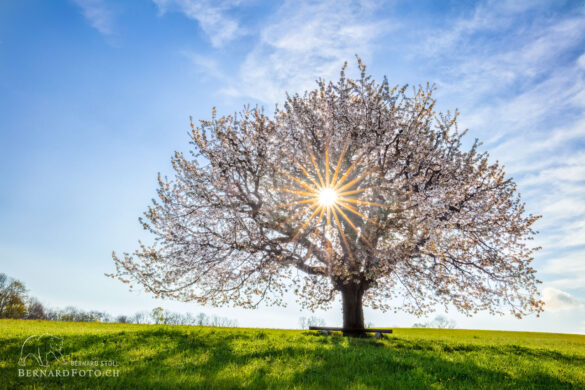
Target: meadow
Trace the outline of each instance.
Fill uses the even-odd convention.
[[[496,331],[398,328],[380,340],[374,338],[352,339],[338,335],[324,336],[312,331],[181,326],[59,322],[24,320],[0,320],[0,388],[51,389],[55,388],[92,389],[171,389],[191,388],[210,389],[262,389],[266,388],[313,389],[585,389],[585,335]],[[48,334],[63,337],[63,363],[51,359],[48,367],[41,367],[32,359],[28,359],[24,367],[18,364],[23,343],[30,335]],[[68,377],[44,376],[25,376],[27,371],[41,375],[40,371],[69,370]],[[88,370],[101,370],[101,376],[89,375]],[[107,369],[118,371],[116,376],[105,376]],[[80,370],[85,370],[85,377],[80,376]],[[77,370],[76,376],[70,375],[73,369]]]

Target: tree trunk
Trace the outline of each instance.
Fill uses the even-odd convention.
[[[364,333],[364,320],[362,300],[364,292],[360,285],[346,285],[341,289],[343,309],[343,328],[347,330],[344,331],[344,335],[351,336],[362,336]]]

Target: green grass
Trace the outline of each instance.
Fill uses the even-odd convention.
[[[373,338],[351,339],[338,335],[324,336],[306,331],[146,325],[0,320],[0,388],[85,388],[151,389],[208,388],[366,389],[562,389],[585,388],[585,336],[561,334],[464,330],[396,329],[394,334],[379,341]],[[46,333],[64,338],[63,354],[67,361],[116,361],[120,376],[95,378],[18,377],[18,360],[23,342],[28,336]],[[51,361],[50,370],[81,368]],[[26,368],[34,370],[36,364],[31,361]]]

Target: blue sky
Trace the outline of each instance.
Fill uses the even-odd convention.
[[[159,305],[175,311],[203,312],[234,318],[243,326],[297,327],[299,316],[305,315],[291,298],[287,309],[263,308],[253,311],[154,300],[143,292],[129,293],[124,285],[102,275],[113,270],[111,252],[133,251],[138,239],[149,240],[136,221],[155,194],[157,172],[170,173],[170,157],[174,150],[187,150],[189,118],[208,119],[214,105],[220,114],[230,114],[248,103],[263,105],[269,110],[284,100],[285,91],[298,92],[313,87],[315,78],[335,79],[343,62],[359,53],[377,80],[387,75],[392,84],[436,83],[439,110],[461,110],[461,127],[469,128],[468,144],[478,137],[494,160],[500,160],[515,179],[531,213],[542,214],[536,244],[543,246],[535,261],[548,309],[540,318],[515,319],[481,314],[468,319],[451,310],[448,314],[462,328],[503,329],[585,333],[585,7],[582,1],[501,1],[459,2],[359,1],[151,0],[121,2],[110,0],[22,0],[0,3],[0,271],[24,281],[32,294],[51,307],[71,305],[118,314],[146,310]],[[406,314],[366,311],[366,320],[380,326],[408,326],[420,320]],[[316,313],[332,325],[341,323],[341,310],[337,304],[330,311]]]

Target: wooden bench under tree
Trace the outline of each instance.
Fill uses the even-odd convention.
[[[375,333],[375,338],[382,338],[384,333],[393,333],[392,329],[384,329],[368,328],[361,330],[356,330],[348,329],[337,327],[330,327],[310,326],[308,330],[315,330],[319,331],[323,334],[328,335],[331,333],[329,332],[338,331],[345,333],[343,334],[358,333]]]

